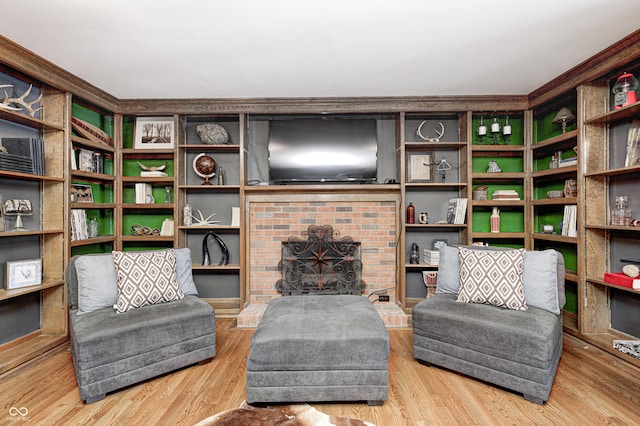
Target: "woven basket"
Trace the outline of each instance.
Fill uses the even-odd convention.
[[[485,186],[481,186],[474,188],[472,195],[473,200],[487,200],[487,189],[489,189]]]

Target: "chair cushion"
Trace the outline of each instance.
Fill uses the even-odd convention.
[[[69,329],[72,342],[74,342],[76,362],[84,369],[130,358],[137,355],[147,353],[179,343],[188,341],[209,334],[215,334],[215,319],[212,306],[195,296],[187,296],[181,300],[162,304],[146,306],[123,313],[118,313],[112,308],[106,308],[82,315],[74,315],[71,310]]]
[[[275,299],[270,302],[253,336],[247,366],[248,371],[325,370],[354,370],[386,369],[390,352],[389,335],[383,322],[376,310],[368,299],[362,296],[350,295],[305,295],[303,296],[288,296]]]
[[[491,305],[458,303],[454,294],[437,294],[421,302],[412,309],[412,318],[414,334],[468,349],[477,352],[543,369],[547,368],[554,355],[555,346],[562,332],[562,326],[556,314],[532,306],[526,311],[522,311],[499,308]]]

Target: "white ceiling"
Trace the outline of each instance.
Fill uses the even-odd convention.
[[[0,6],[1,34],[118,98],[177,98],[407,96],[509,94],[526,94],[640,28],[640,0],[456,0],[442,1],[410,0],[199,0],[4,0]]]

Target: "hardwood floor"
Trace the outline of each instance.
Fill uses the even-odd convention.
[[[439,368],[422,366],[412,356],[412,329],[390,329],[392,354],[389,363],[389,400],[379,407],[371,407],[363,403],[320,403],[311,405],[328,414],[359,418],[379,425],[494,424],[578,425],[593,424],[640,424],[640,369],[624,362],[569,335],[564,335],[564,351],[549,401],[542,406],[528,402],[520,395]],[[187,368],[108,395],[104,400],[86,406],[80,399],[68,346],[36,363],[0,379],[0,424],[85,425],[191,425],[220,411],[237,407],[245,398],[245,364],[253,329],[237,329],[232,320],[218,320],[216,358],[209,364]],[[11,407],[28,409],[28,414],[24,416],[10,414]]]

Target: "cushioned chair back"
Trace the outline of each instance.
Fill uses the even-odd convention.
[[[66,278],[68,298],[68,302],[70,309],[78,309],[78,278],[77,271],[75,265],[77,259],[81,256],[104,256],[104,253],[95,253],[97,254],[92,254],[76,255],[70,258],[67,266],[66,273]]]
[[[563,254],[557,251],[556,252],[558,256],[557,273],[558,278],[557,282],[558,288],[558,301],[561,311],[564,306],[566,302],[565,287],[565,264]]]

